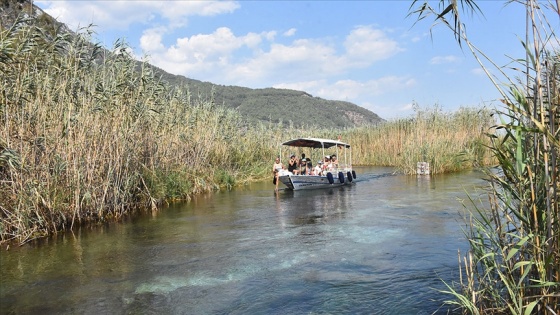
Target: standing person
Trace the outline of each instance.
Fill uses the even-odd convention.
[[[276,186],[275,190],[277,191],[278,189],[278,182],[279,182],[278,178],[281,170],[285,169],[284,168],[283,164],[280,162],[280,158],[278,156],[272,166],[273,176],[273,184],[277,185]]]

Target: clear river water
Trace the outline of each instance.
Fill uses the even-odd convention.
[[[23,246],[0,250],[0,314],[419,314],[446,313],[441,302],[450,297],[437,292],[446,288],[444,282],[458,280],[458,250],[463,254],[468,247],[465,239],[462,200],[467,200],[467,192],[477,196],[482,193],[474,188],[484,185],[481,173],[473,172],[425,177],[394,175],[391,168],[361,168],[356,170],[358,177],[351,186],[306,192],[282,190],[275,194],[271,181],[255,183],[228,191],[199,196],[187,203],[173,205],[157,213],[143,215],[126,222],[79,230]]]

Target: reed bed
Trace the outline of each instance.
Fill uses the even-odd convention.
[[[254,161],[271,161],[282,130],[273,126],[247,127],[236,112],[216,106],[211,97],[191,96],[188,87],[172,88],[159,81],[146,66],[138,70],[138,65],[127,52],[127,46],[119,40],[114,47],[115,55],[106,53],[101,47],[90,44],[89,30],[84,30],[76,37],[55,36],[44,30],[19,21],[11,28],[0,31],[0,79],[4,87],[0,102],[0,238],[2,242],[16,241],[22,243],[84,223],[120,219],[139,209],[155,210],[162,204],[175,200],[188,200],[192,195],[238,184],[241,178],[264,176],[265,163],[255,165]]]
[[[526,52],[526,57],[512,60],[511,69],[519,72],[519,77],[510,77],[471,42],[465,34],[458,6],[445,6],[443,0],[438,10],[424,3],[414,12],[421,19],[431,15],[438,21],[450,28],[458,41],[468,47],[501,94],[503,106],[497,113],[500,119],[497,125],[502,137],[491,136],[491,150],[498,162],[497,167],[486,170],[488,180],[487,203],[472,197],[471,202],[466,204],[466,236],[471,249],[463,256],[459,255],[460,275],[457,281],[446,285],[451,299],[445,302],[464,314],[532,314],[553,315],[560,314],[560,131],[559,127],[560,115],[560,43],[555,33],[560,16],[559,2],[513,1],[507,5],[523,5],[526,11],[527,34],[522,44]],[[469,14],[479,9],[473,1],[463,1],[463,7]],[[503,74],[506,84],[500,84],[491,72]]]
[[[482,108],[470,108],[464,107],[454,112],[443,112],[440,107],[436,105],[431,108],[421,108],[415,105],[415,116],[392,120],[377,126],[366,127],[350,131],[346,136],[352,139],[353,147],[353,158],[357,164],[394,166],[400,171],[406,174],[415,174],[417,162],[429,162],[432,174],[454,172],[492,164],[495,160],[488,149],[490,143],[487,133],[493,133],[492,128],[496,123],[490,110]]]

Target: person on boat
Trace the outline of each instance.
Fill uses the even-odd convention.
[[[275,161],[273,164],[272,170],[273,172],[273,184],[276,185],[275,191],[276,190],[278,190],[278,182],[279,182],[278,178],[280,173],[284,168],[283,164],[280,162],[280,158],[278,157],[276,157]]]
[[[302,154],[302,159],[300,161],[300,174],[302,175],[306,175],[307,173],[307,159],[305,158],[305,154]]]
[[[306,169],[306,174],[309,175],[314,175],[314,169],[313,169],[311,160],[307,160]]]
[[[272,168],[273,172],[278,172],[284,168],[283,164],[280,161],[280,157],[276,157],[275,161]]]
[[[294,174],[294,175],[298,175],[300,173],[299,166],[299,162],[297,158],[293,153],[290,157],[288,168],[288,171]]]
[[[318,175],[318,176],[322,175],[322,167],[323,161],[319,160],[317,164],[314,169],[314,175]]]
[[[325,155],[323,166],[322,164],[322,168],[324,172],[325,173],[329,171],[332,171],[331,157],[328,154],[326,157]]]
[[[333,154],[332,156],[331,154],[331,165],[333,169],[338,169],[339,165],[338,161],[337,156]]]

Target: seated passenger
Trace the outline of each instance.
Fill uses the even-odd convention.
[[[278,172],[279,171],[283,169],[284,168],[282,162],[281,164],[280,159],[278,156],[275,160],[274,164],[273,162],[273,166],[272,168],[273,172],[276,171]]]
[[[322,166],[323,162],[320,160],[319,160],[317,165],[316,165],[314,169],[314,174],[316,175],[320,175],[318,176],[322,175]]]
[[[288,171],[294,174],[294,175],[298,175],[300,173],[299,168],[299,162],[293,153],[290,157],[288,168]]]
[[[339,166],[338,160],[336,156],[337,155],[332,155],[331,158],[331,164],[333,169],[337,169]]]
[[[307,173],[307,161],[305,157],[303,157],[300,161],[300,174],[302,175],[306,175]],[[304,154],[301,156],[305,156]]]
[[[322,169],[324,173],[325,173],[332,170],[332,166],[330,158],[331,157],[327,155],[326,157],[325,155],[323,166],[322,164]]]
[[[312,162],[309,160],[308,159],[306,166],[306,174],[311,175],[313,175],[313,171]]]

